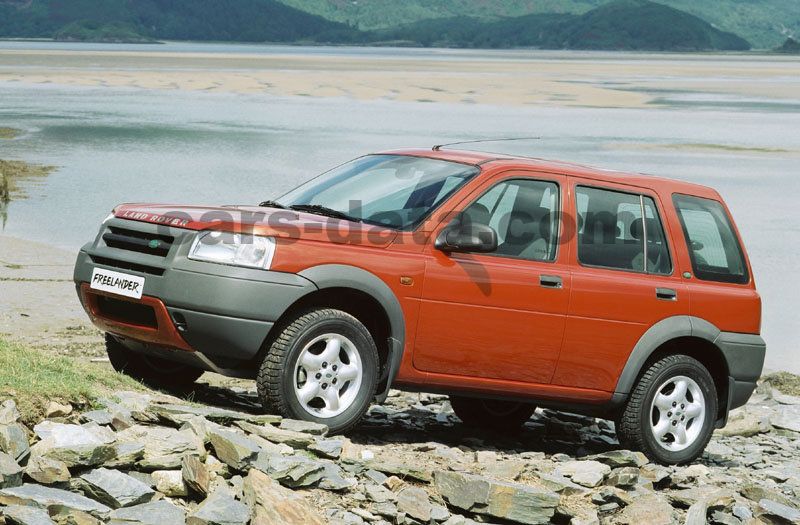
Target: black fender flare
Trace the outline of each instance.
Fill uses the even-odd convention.
[[[642,368],[653,352],[665,343],[673,339],[691,336],[701,338],[715,345],[720,332],[716,326],[700,318],[686,315],[667,317],[651,326],[639,339],[633,349],[619,377],[614,393],[614,401],[623,401],[633,389],[637,378]]]
[[[405,344],[405,320],[402,308],[398,299],[389,286],[375,274],[355,266],[336,264],[325,264],[307,268],[298,274],[311,281],[318,289],[323,290],[327,288],[351,288],[365,293],[371,296],[385,309],[390,325],[390,334],[388,348],[387,365],[383,377],[379,378],[379,382],[386,381],[385,388],[376,393],[376,402],[385,402],[389,390],[398,372],[403,355]]]

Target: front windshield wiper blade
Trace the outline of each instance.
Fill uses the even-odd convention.
[[[271,208],[286,209],[286,206],[276,201],[272,200],[266,200],[259,203],[259,207],[266,207]]]
[[[353,217],[342,212],[322,205],[314,204],[300,204],[289,206],[291,210],[302,211],[349,221],[354,222],[362,222],[361,219]]]

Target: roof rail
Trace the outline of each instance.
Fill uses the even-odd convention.
[[[530,137],[514,137],[508,138],[486,139],[481,139],[462,141],[436,145],[432,146],[432,151],[439,151],[444,148],[457,145],[470,144],[489,142],[523,141],[524,140],[540,140],[543,138],[540,136],[532,136]]]

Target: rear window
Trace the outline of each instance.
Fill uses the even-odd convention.
[[[687,244],[694,272],[699,279],[713,281],[744,284],[750,281],[742,250],[727,214],[721,204],[714,200],[684,195],[674,195],[673,199],[676,206]]]

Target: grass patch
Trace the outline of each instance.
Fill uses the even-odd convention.
[[[95,399],[114,390],[139,390],[143,387],[133,379],[94,363],[84,363],[68,357],[49,355],[33,349],[0,340],[0,398],[14,398],[22,416],[22,421],[29,425],[39,422],[49,401],[54,400],[70,403],[77,406],[91,406]]]
[[[18,129],[14,128],[4,127],[0,127],[0,139],[13,139],[21,135],[22,131]]]
[[[19,189],[18,182],[24,179],[40,178],[46,176],[56,168],[56,167],[33,164],[22,161],[12,161],[0,160],[0,218],[5,224],[5,214],[7,206],[13,197],[25,197],[24,193]],[[1,131],[9,128],[0,128]]]
[[[763,381],[768,382],[782,393],[795,396],[800,396],[800,376],[787,372],[777,372],[766,375],[762,379]]]

